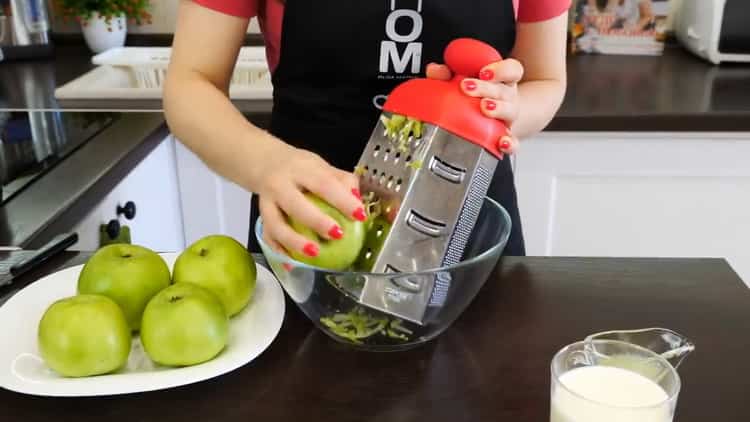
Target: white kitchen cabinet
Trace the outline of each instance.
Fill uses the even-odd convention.
[[[247,245],[249,229],[249,218],[251,194],[241,187],[217,174],[212,170],[191,151],[180,142],[176,142],[177,171],[179,179],[180,203],[184,225],[184,235],[185,241],[188,245],[204,236],[214,234],[222,234],[232,237],[242,244]]]
[[[750,133],[572,133],[546,132],[524,142],[517,158],[515,173],[528,255],[549,256],[719,257],[725,258],[750,287],[750,163]]]
[[[142,245],[160,252],[171,252],[180,251],[185,245],[183,222],[179,193],[174,139],[170,136],[162,141],[139,163],[92,209],[72,228],[78,233],[79,241],[69,249],[74,250],[91,251],[99,248],[99,231],[101,224],[105,225],[113,219],[118,219],[121,225],[127,225],[130,230],[132,243]],[[117,206],[124,206],[129,200],[135,204],[136,210],[134,218],[128,221],[123,215],[117,216]]]

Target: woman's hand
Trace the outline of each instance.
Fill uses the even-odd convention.
[[[259,209],[264,222],[263,238],[265,242],[279,252],[295,250],[312,257],[317,256],[319,252],[319,245],[296,232],[287,223],[287,216],[291,217],[317,232],[323,239],[334,240],[342,238],[345,234],[340,226],[305,197],[305,193],[310,192],[316,195],[353,219],[364,221],[366,216],[358,188],[358,179],[354,174],[332,167],[319,156],[306,150],[289,147],[280,158],[269,160],[264,167],[264,175],[259,184]]]
[[[482,97],[481,110],[486,116],[504,121],[509,129],[509,134],[513,123],[517,118],[520,110],[520,100],[518,85],[523,76],[523,67],[520,62],[514,59],[507,59],[487,65],[480,71],[478,79],[472,78],[463,79],[461,86],[464,93],[473,97]],[[444,65],[432,63],[427,66],[426,73],[428,78],[448,80],[453,76],[450,69]],[[519,144],[518,138],[512,135],[501,139],[501,151],[507,154],[511,154],[517,151]]]

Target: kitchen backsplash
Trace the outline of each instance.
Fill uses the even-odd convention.
[[[144,25],[138,26],[134,25],[130,25],[128,29],[129,33],[142,34],[158,34],[173,33],[175,29],[178,5],[180,0],[151,0],[151,12],[153,16],[152,25]],[[54,18],[52,25],[53,31],[59,33],[80,33],[80,27],[75,23],[70,23],[66,24],[59,18]],[[258,33],[259,30],[256,19],[253,19],[247,33]],[[49,10],[53,10],[51,6]]]

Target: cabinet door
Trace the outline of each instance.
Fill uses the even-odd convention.
[[[725,257],[743,279],[750,282],[750,249],[745,245],[750,237],[750,134],[618,133],[545,133],[524,142],[517,158],[516,173],[519,200],[528,255],[585,256],[697,257]]]
[[[74,229],[79,234],[79,240],[70,250],[96,250],[99,246],[99,230],[101,225],[105,225],[112,220],[118,220],[120,224],[129,228],[132,243],[148,247],[159,252],[176,252],[183,249],[185,242],[183,232],[182,215],[180,205],[175,156],[175,142],[171,137],[167,137],[139,163],[127,175],[111,192],[78,223]],[[136,213],[133,219],[128,219],[123,215],[118,216],[116,207],[125,205],[129,200],[135,204]]]
[[[215,173],[197,156],[180,142],[176,142],[177,162],[177,168],[179,177],[180,199],[184,224],[184,235],[185,241],[188,245],[204,236],[215,234],[222,234],[232,237],[242,244],[247,245],[249,226],[250,203],[251,195],[248,191]]]

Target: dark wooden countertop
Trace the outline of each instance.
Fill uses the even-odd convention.
[[[550,359],[559,348],[600,330],[661,326],[678,331],[694,340],[696,349],[679,368],[683,383],[675,420],[681,422],[745,422],[749,420],[750,360],[745,358],[750,347],[750,291],[723,260],[709,259],[504,258],[473,304],[441,338],[418,349],[395,353],[356,352],[334,343],[312,326],[310,322],[291,304],[281,331],[274,343],[253,362],[233,372],[208,381],[163,391],[110,397],[61,399],[27,396],[1,390],[2,421],[165,421],[364,421],[491,421],[540,422],[549,420]],[[28,275],[31,279],[59,267],[82,262],[86,256],[67,254],[49,263],[44,271]]]
[[[715,66],[692,55],[677,45],[669,44],[661,57],[581,55],[568,57],[568,87],[566,97],[557,115],[547,129],[551,131],[750,131],[750,75],[750,64],[725,64]],[[0,108],[9,108],[160,109],[160,102],[132,100],[77,100],[59,101],[54,98],[54,89],[77,77],[92,68],[90,51],[84,46],[66,41],[57,47],[55,59],[8,63],[0,63]],[[271,101],[238,101],[237,106],[246,113],[270,113]],[[134,45],[149,45],[150,39],[137,39]],[[168,39],[156,39],[155,45],[168,45]],[[248,39],[247,44],[252,45],[261,42],[258,37]]]

